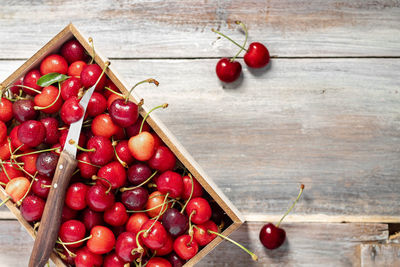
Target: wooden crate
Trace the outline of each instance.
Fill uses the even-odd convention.
[[[244,218],[216,185],[213,180],[209,178],[198,164],[190,155],[161,121],[153,113],[147,118],[147,122],[163,141],[171,150],[177,158],[197,180],[207,192],[227,214],[232,222],[224,228],[223,235],[227,236],[239,227],[244,222]],[[4,88],[14,83],[31,69],[39,66],[40,62],[47,56],[52,53],[56,53],[60,48],[62,44],[75,37],[89,53],[92,49],[87,38],[83,36],[73,24],[70,24],[58,34],[29,59],[3,82],[0,84],[0,88]],[[193,266],[205,256],[222,241],[222,238],[218,237],[199,251],[197,255],[187,262],[184,266]],[[124,94],[128,92],[130,87],[116,72],[111,64],[106,71],[107,75],[120,90]],[[33,228],[22,216],[15,204],[10,201],[5,204],[34,239],[35,235]],[[109,60],[96,50],[95,62],[102,68],[105,66],[105,62]],[[50,259],[58,266],[65,266],[61,259],[53,252]],[[133,92],[130,97],[131,101],[138,103],[141,99],[137,94]],[[144,116],[150,109],[144,104],[140,110],[141,116]],[[0,185],[0,198],[3,200],[8,196]]]

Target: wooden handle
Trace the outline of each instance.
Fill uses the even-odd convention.
[[[60,225],[66,190],[72,175],[77,165],[76,159],[67,152],[63,151],[60,156],[53,179],[51,188],[46,203],[43,214],[30,259],[29,263],[29,267],[43,267],[48,261],[57,239]]]

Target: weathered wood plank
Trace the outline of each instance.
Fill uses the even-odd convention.
[[[160,86],[143,85],[137,88],[137,93],[143,97],[150,107],[165,102],[171,103],[169,108],[156,113],[236,206],[246,214],[281,215],[297,194],[299,182],[307,184],[305,194],[297,207],[296,215],[331,215],[372,216],[376,222],[378,216],[390,216],[390,222],[399,222],[400,160],[400,82],[397,77],[400,70],[400,62],[395,59],[280,59],[273,61],[270,69],[264,73],[252,73],[244,68],[244,78],[236,88],[221,85],[217,80],[214,71],[215,60],[162,60],[112,61],[113,66],[132,84],[152,76],[160,81]],[[22,62],[18,61],[1,61],[0,66],[0,81],[10,74]]]
[[[95,1],[62,1],[2,0],[0,4],[0,58],[27,58],[71,21],[86,33],[94,37],[97,45],[107,56],[116,58],[195,57],[233,56],[237,49],[226,40],[215,41],[217,36],[209,30],[213,27],[217,28],[241,42],[243,34],[233,26],[233,21],[241,19],[249,26],[250,34],[249,41],[259,41],[267,44],[273,56],[400,56],[400,2],[390,0],[326,0],[310,1],[304,0],[292,1],[288,0],[214,1],[191,0],[179,1],[111,1],[107,0]]]
[[[400,246],[393,244],[360,244],[361,263],[361,267],[388,266],[386,267],[393,266],[400,266]]]
[[[224,242],[220,245],[196,266],[269,266],[270,264],[274,266],[309,266],[324,263],[324,266],[350,266],[358,261],[356,251],[360,242],[379,241],[384,241],[388,235],[387,224],[315,224],[311,223],[285,224],[283,226],[286,230],[288,238],[287,242],[279,249],[273,252],[265,250],[258,241],[258,232],[262,225],[261,223],[246,223],[230,236],[235,240],[246,246],[250,247],[259,257],[259,263],[252,263],[250,257],[228,242]],[[28,259],[34,242],[17,221],[0,221],[0,247],[1,245],[0,255],[1,261],[0,266],[9,266],[18,267],[27,266]]]

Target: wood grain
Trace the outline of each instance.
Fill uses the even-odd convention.
[[[361,259],[360,263],[361,267],[390,266],[400,266],[400,246],[392,244],[360,244]]]
[[[191,0],[177,1],[122,1],[94,0],[77,2],[70,0],[62,1],[2,0],[0,12],[0,58],[27,58],[71,21],[89,35],[94,37],[96,44],[105,55],[112,58],[172,58],[232,56],[237,49],[226,40],[215,41],[217,36],[209,30],[216,27],[240,42],[245,38],[233,23],[237,19],[244,21],[249,27],[250,35],[249,41],[259,41],[267,44],[273,56],[288,57],[355,56],[400,56],[400,2],[390,0],[320,0],[312,1],[302,0],[292,1],[288,0],[214,1]]]

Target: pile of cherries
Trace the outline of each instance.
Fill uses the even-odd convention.
[[[201,248],[211,242],[230,222],[228,217],[204,190],[198,181],[186,170],[169,149],[146,122],[147,115],[140,119],[139,112],[141,104],[130,101],[104,74],[107,64],[104,69],[93,62],[79,42],[74,39],[63,44],[58,54],[52,54],[43,59],[39,67],[29,71],[13,85],[3,89],[0,105],[0,184],[9,196],[3,203],[11,199],[19,207],[23,218],[38,229],[59,156],[66,142],[73,144],[67,137],[69,125],[84,116],[83,128],[77,146],[79,151],[77,155],[78,164],[67,190],[58,241],[54,250],[67,264],[74,266],[126,266],[128,262],[139,266],[181,266],[196,255]],[[79,102],[86,89],[96,85],[85,114]],[[158,84],[154,79],[148,79],[135,85],[146,82]],[[166,108],[166,103],[153,109]],[[255,255],[249,252],[255,260]]]

